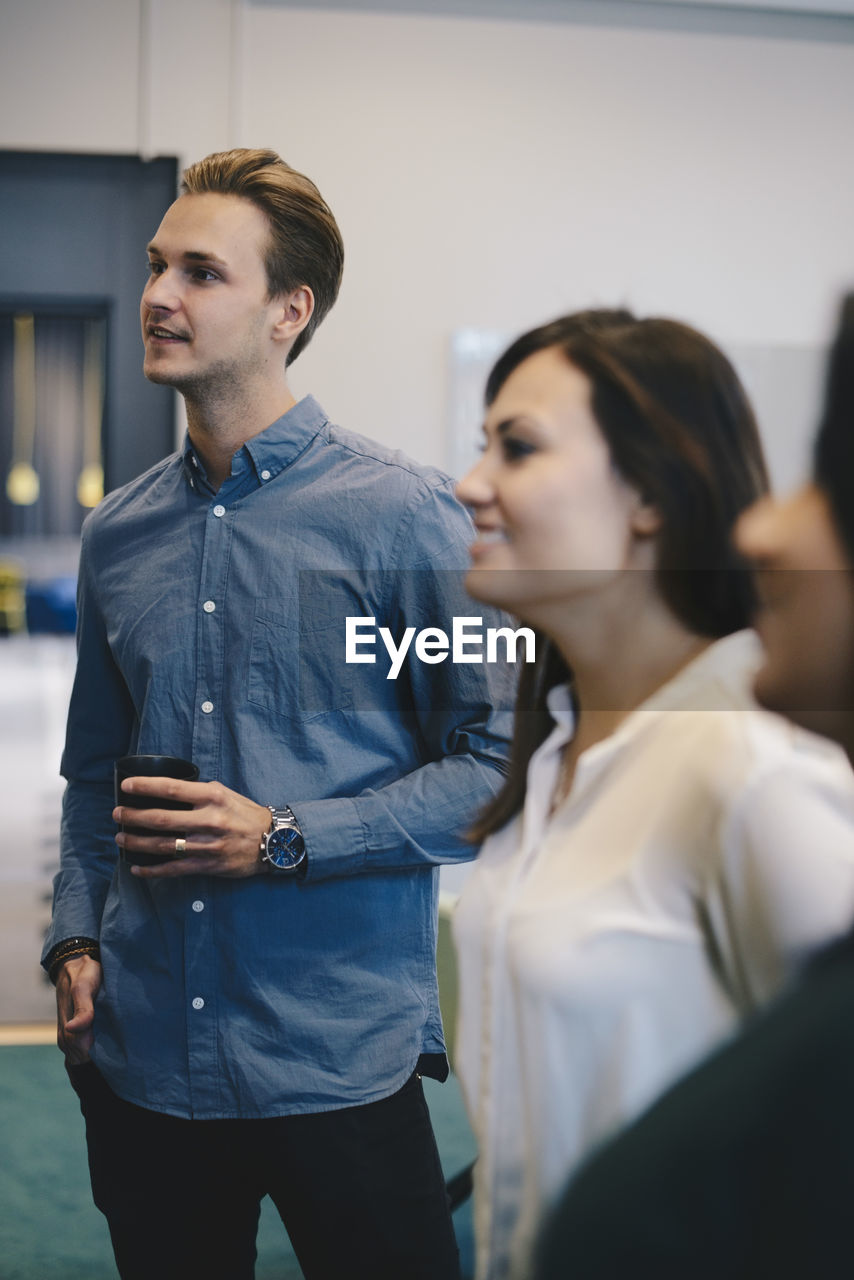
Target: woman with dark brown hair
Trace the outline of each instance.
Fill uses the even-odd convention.
[[[854,1184],[854,1018],[854,930],[815,959],[796,983],[740,1035],[673,1087],[644,1115],[586,1163],[557,1206],[541,1239],[537,1280],[619,1280],[631,1274],[665,1280],[798,1280],[851,1274],[851,1189]],[[837,740],[854,761],[854,296],[845,299],[831,356],[825,406],[815,450],[814,479],[785,501],[764,500],[742,515],[736,530],[737,545],[756,565],[761,597],[757,620],[765,654],[754,687],[763,704]],[[812,834],[807,827],[799,833],[809,860]]]
[[[771,995],[815,948],[844,929],[854,912],[854,794],[850,770],[841,753],[756,707],[749,692],[759,644],[747,625],[754,602],[753,580],[732,548],[731,529],[738,515],[767,490],[765,469],[753,414],[731,365],[708,338],[673,320],[638,320],[627,311],[593,311],[566,317],[523,336],[499,359],[487,384],[484,456],[457,490],[473,513],[477,532],[466,586],[476,599],[506,608],[538,632],[538,661],[522,675],[510,776],[473,833],[485,844],[460,901],[455,922],[461,981],[457,1065],[480,1150],[474,1179],[478,1279],[528,1276],[532,1241],[542,1216],[582,1156],[641,1109]],[[811,831],[809,857],[803,852],[803,825]]]

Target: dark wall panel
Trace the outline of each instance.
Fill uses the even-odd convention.
[[[174,399],[171,390],[148,383],[142,373],[142,345],[139,328],[139,299],[146,275],[145,248],[177,190],[177,161],[170,157],[145,162],[135,157],[0,152],[0,227],[3,248],[0,257],[0,297],[11,303],[96,301],[107,306],[109,329],[104,451],[107,490],[115,488],[147,468],[174,448]]]

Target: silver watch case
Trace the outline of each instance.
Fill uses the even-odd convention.
[[[259,854],[261,861],[267,864],[274,872],[289,874],[295,873],[305,861],[306,854],[305,843],[295,816],[289,807],[279,808],[268,806],[272,816],[270,829],[262,836]]]

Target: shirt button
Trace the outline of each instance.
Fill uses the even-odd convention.
[[[226,508],[220,504],[217,504],[213,509],[213,514],[218,518],[223,517],[226,511]]]
[[[265,481],[269,480],[271,477],[271,472],[265,469],[261,473],[261,479]]]
[[[204,1008],[205,1002],[203,998],[196,996],[192,1001],[192,1006],[194,1010],[200,1010]]]
[[[192,910],[197,913],[204,911],[204,905],[203,901],[199,900],[195,900],[192,904]]]
[[[206,714],[210,714],[214,709],[212,701],[204,701],[201,706],[201,710]]]
[[[204,602],[203,607],[204,611],[209,614],[214,612],[216,608],[215,602],[212,600],[208,600]]]

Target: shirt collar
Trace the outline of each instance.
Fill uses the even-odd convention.
[[[712,642],[636,709],[640,711],[657,711],[674,708],[709,709],[718,710],[730,706],[742,706],[753,703],[752,686],[753,676],[762,659],[762,650],[758,636],[753,630],[745,629],[728,635]]]
[[[551,687],[546,696],[546,702],[548,710],[556,725],[570,732],[574,726],[574,717],[570,687],[567,682]]]
[[[260,482],[265,483],[274,478],[300,455],[328,422],[328,417],[313,396],[307,395],[262,432],[251,438],[235,456],[237,460],[233,466],[233,475],[237,475],[242,468],[242,459],[247,456]],[[195,453],[188,433],[184,441],[182,456],[185,472],[192,487],[196,488],[200,480],[207,480],[202,462]]]
[[[739,706],[752,704],[752,677],[761,660],[762,652],[758,637],[753,630],[742,630],[713,642],[640,705],[631,712],[605,743],[621,740],[640,730],[645,720],[644,713],[676,708],[709,709],[718,710],[728,705]],[[551,687],[546,698],[547,707],[556,727],[547,739],[550,748],[563,746],[573,734],[575,724],[570,685],[565,683]]]

